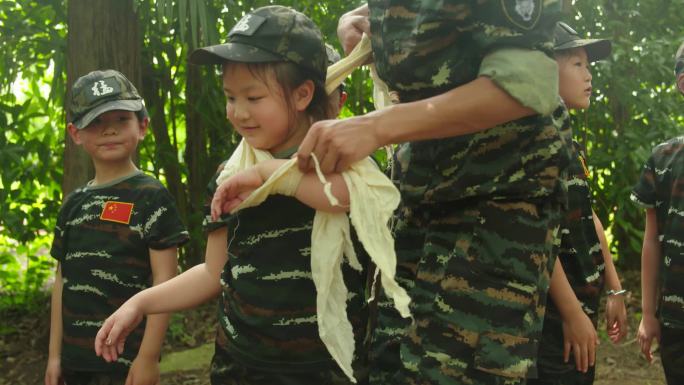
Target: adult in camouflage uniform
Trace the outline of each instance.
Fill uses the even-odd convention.
[[[684,211],[684,195],[682,191],[684,176],[684,137],[679,136],[656,146],[643,168],[641,176],[631,195],[632,200],[646,208],[646,223],[642,253],[642,317],[637,336],[642,352],[648,360],[652,360],[651,345],[654,338],[658,340],[667,383],[671,385],[684,383],[684,279],[682,273],[684,269],[684,223],[681,216]],[[676,84],[680,92],[684,94],[684,43],[677,50],[675,65]]]
[[[114,358],[104,342],[108,337],[119,343],[118,336],[108,333],[127,328],[135,323],[140,313],[176,310],[193,306],[220,294],[219,313],[215,351],[211,366],[211,384],[285,385],[290,384],[351,384],[350,380],[338,366],[320,338],[317,320],[316,290],[311,271],[311,240],[317,206],[306,203],[300,196],[315,190],[323,197],[321,184],[314,172],[302,176],[296,192],[289,195],[270,195],[261,205],[225,215],[215,221],[208,215],[205,226],[209,233],[205,262],[181,274],[162,288],[153,288],[133,297],[106,321],[96,344],[108,360]],[[320,32],[313,22],[303,14],[283,6],[269,6],[256,9],[243,17],[228,33],[228,43],[196,50],[190,57],[191,64],[223,64],[223,82],[227,95],[227,115],[233,126],[250,146],[270,153],[275,158],[260,162],[252,169],[289,159],[299,145],[297,129],[307,130],[311,121],[322,118],[316,112],[330,110],[329,100],[325,94],[324,83],[328,59]],[[358,359],[354,360],[354,375],[358,382],[364,383],[363,341],[367,323],[365,299],[366,270],[356,271],[346,261],[342,267],[343,280],[348,290],[347,313],[353,327]],[[286,99],[297,101],[309,85],[314,85],[313,96],[306,110],[296,109]],[[278,138],[275,126],[287,120],[287,135]],[[363,266],[369,258],[355,241],[357,255]],[[209,186],[209,198],[215,194],[216,181],[215,177]],[[336,192],[338,178],[328,175]]]
[[[532,384],[592,384],[594,379],[595,348],[598,340],[596,329],[600,296],[605,281],[613,294],[608,296],[606,312],[609,336],[617,343],[626,333],[626,314],[623,296],[618,294],[621,290],[620,282],[605,242],[602,225],[592,210],[592,198],[587,181],[589,174],[584,153],[579,143],[570,140],[572,154],[567,177],[568,205],[561,222],[561,246],[551,282],[550,299],[545,317],[539,353],[539,377],[528,382]],[[584,109],[589,107],[591,95],[591,75],[588,63],[603,59],[609,55],[611,47],[610,41],[601,39],[583,39],[567,24],[559,21],[555,31],[555,52],[559,70],[559,93],[569,109]],[[567,361],[571,348],[575,359]]]
[[[177,246],[188,240],[188,234],[181,222],[172,196],[159,181],[138,171],[132,160],[138,142],[146,131],[148,120],[141,98],[131,83],[116,70],[92,71],[79,79],[73,85],[68,111],[71,118],[68,129],[71,136],[92,158],[95,168],[95,178],[86,185],[77,189],[66,198],[58,216],[51,254],[59,263],[53,295],[49,360],[45,384],[57,384],[60,377],[69,384],[123,384],[127,378],[158,380],[158,359],[168,319],[166,315],[153,316],[131,332],[131,338],[117,361],[109,364],[96,356],[93,350],[94,337],[103,320],[121,304],[141,290],[175,275],[177,264]]]
[[[568,116],[557,95],[557,68],[551,55],[553,30],[560,10],[559,1],[490,1],[470,2],[453,0],[448,2],[412,1],[372,1],[341,19],[342,42],[346,49],[345,25],[358,30],[368,15],[377,72],[390,88],[399,92],[400,104],[356,118],[315,123],[299,149],[300,166],[308,168],[310,153],[334,159],[329,162],[337,171],[384,144],[410,141],[400,147],[397,155],[403,204],[396,230],[396,240],[399,262],[397,274],[411,294],[414,323],[399,340],[401,368],[387,383],[426,384],[517,384],[536,374],[536,356],[541,329],[551,262],[556,254],[560,208],[565,199],[561,177],[569,157],[560,130]],[[381,314],[377,329],[392,335],[399,327]],[[392,356],[372,368],[392,371]]]

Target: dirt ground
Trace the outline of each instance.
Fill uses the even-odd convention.
[[[43,306],[37,306],[41,309],[28,314],[24,311],[4,311],[0,313],[0,385],[42,385],[46,359],[49,333],[49,302],[46,298]],[[175,316],[164,350],[164,358],[161,365],[163,371],[161,385],[209,385],[209,362],[213,348],[212,344],[216,322],[215,311],[215,304],[208,304],[197,310],[187,311]],[[635,338],[635,332],[639,321],[640,301],[638,297],[638,287],[628,287],[633,293],[628,301],[628,312],[631,327],[626,341],[619,345],[613,345],[601,331],[602,339],[598,354],[597,365],[596,385],[665,385],[660,361],[650,365],[641,357]],[[638,272],[623,275],[623,282],[638,282]]]

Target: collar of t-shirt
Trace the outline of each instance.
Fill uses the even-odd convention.
[[[94,179],[89,181],[84,188],[90,190],[100,189],[110,187],[130,178],[134,177],[143,173],[141,170],[135,170],[129,174],[113,180],[106,183],[94,185]]]

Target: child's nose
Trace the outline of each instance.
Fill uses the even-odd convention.
[[[249,112],[247,107],[242,103],[238,102],[234,104],[233,109],[233,113],[235,118],[241,120],[247,120],[249,117]]]

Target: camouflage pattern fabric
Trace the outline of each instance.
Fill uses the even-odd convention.
[[[144,331],[144,321],[127,339],[124,351],[115,363],[109,364],[95,354],[93,347],[95,336],[103,321],[131,296],[151,285],[151,273],[149,249],[164,249],[180,245],[188,239],[188,234],[180,220],[172,196],[158,180],[139,172],[104,185],[81,187],[68,196],[58,215],[51,255],[60,262],[64,284],[62,297],[63,341],[61,361],[63,368],[86,371],[126,371],[137,354]]]
[[[666,379],[668,385],[678,385],[684,383],[684,330],[681,328],[673,328],[665,326],[661,324],[661,339],[659,348]]]
[[[660,268],[658,315],[661,323],[668,327],[679,328],[684,328],[684,169],[684,137],[677,137],[655,147],[651,155],[643,168],[639,181],[632,191],[631,199],[644,207],[655,209],[660,243],[662,260]]]
[[[316,315],[316,291],[312,278],[310,260],[311,233],[315,211],[291,197],[272,195],[259,206],[242,210],[232,215],[224,215],[219,222],[214,222],[208,217],[205,222],[206,229],[212,231],[222,226],[228,226],[228,260],[221,277],[222,290],[219,307],[220,326],[216,342],[217,347],[212,366],[212,378],[225,379],[213,383],[261,384],[280,377],[278,384],[296,383],[307,378],[317,385],[324,383],[345,384],[351,383],[337,366],[319,337]],[[367,310],[365,289],[367,271],[358,272],[345,262],[343,269],[345,283],[350,293],[347,305],[347,312],[354,331],[356,344],[354,362],[355,376],[362,384],[366,377],[366,351],[363,347],[367,322]],[[362,265],[367,266],[369,258],[354,235],[357,255]],[[208,186],[208,199],[216,189],[215,177]],[[289,158],[289,154],[281,154],[283,158]],[[228,380],[234,375],[245,375]]]
[[[568,171],[567,185],[568,193],[568,207],[561,220],[561,242],[559,257],[569,282],[583,309],[596,327],[598,322],[598,311],[601,293],[603,289],[605,265],[593,218],[591,193],[587,181],[589,171],[586,165],[586,159],[579,143],[573,141],[572,146],[573,155]],[[549,301],[545,317],[539,351],[538,379],[530,380],[529,385],[551,384],[555,385],[568,384],[592,384],[594,379],[594,366],[586,373],[577,372],[573,359],[567,363],[563,362],[563,341],[562,318],[558,309],[553,301]]]
[[[223,44],[200,48],[192,52],[188,61],[195,64],[221,64],[227,60],[238,62],[259,63],[285,61],[293,63],[312,71],[315,79],[324,83],[326,75],[328,58],[321,33],[315,23],[305,15],[290,8],[278,5],[273,5],[259,8],[245,15],[228,33],[228,41]]]
[[[82,372],[66,370],[63,370],[63,378],[66,385],[124,385],[127,377],[127,372],[122,372],[105,373],[99,372]]]
[[[552,57],[552,33],[560,16],[561,0],[484,0],[475,2],[460,0],[435,1],[387,0],[369,0],[369,4],[373,48],[376,67],[379,75],[391,89],[399,91],[402,103],[436,95],[471,81],[477,76],[481,61],[486,53],[501,47],[543,50]]]
[[[67,110],[69,117],[69,122],[73,122],[77,128],[83,129],[93,120],[103,113],[111,110],[141,111],[144,118],[148,116],[141,97],[133,84],[122,74],[115,70],[96,70],[78,78],[72,87],[69,97]]]
[[[567,111],[559,100],[559,106],[551,116],[534,115],[471,135],[403,144],[398,151],[397,167],[401,169],[400,187],[404,205],[397,228],[398,278],[413,298],[412,309],[416,322],[408,329],[380,304],[377,329],[373,339],[371,379],[380,383],[431,384],[518,384],[536,375],[536,359],[551,268],[559,246],[560,207],[566,203],[564,174],[569,158],[569,128]],[[429,10],[431,2],[370,1],[374,51],[389,87],[400,90],[402,102],[429,97],[474,79],[483,56],[492,48],[508,46],[549,50],[558,1],[546,1],[543,12],[539,1],[483,1],[470,10],[471,2],[451,1],[440,9]],[[522,23],[524,27],[505,29],[500,22],[497,28],[486,27],[519,3],[539,12],[519,17],[537,19],[528,31],[520,20],[509,14],[508,24]],[[396,349],[400,350],[401,370],[388,381],[396,361]],[[375,370],[376,365],[388,364],[389,370]]]

